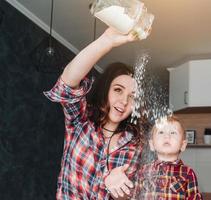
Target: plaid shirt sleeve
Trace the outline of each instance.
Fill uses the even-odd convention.
[[[198,184],[196,175],[192,169],[190,169],[188,173],[188,180],[187,191],[186,195],[187,194],[186,200],[201,200],[203,199],[201,194],[200,193],[198,188]]]
[[[134,146],[135,148],[133,149],[134,153],[133,158],[130,160],[129,167],[126,173],[127,173],[127,174],[129,178],[129,179],[134,180],[136,174],[138,169],[139,163],[141,161],[141,157],[142,149],[141,145],[137,145],[139,146]]]
[[[133,191],[131,200],[136,200],[138,199],[138,195],[139,195],[141,191],[140,178],[141,180],[144,176],[145,175],[147,174],[147,169],[151,168],[150,167],[150,165],[144,164],[146,165],[142,165],[141,168],[139,164],[139,167],[136,172],[134,180],[134,189]],[[141,162],[141,156],[139,159],[139,162]]]
[[[65,83],[60,77],[54,86],[50,91],[44,92],[44,95],[49,99],[54,102],[58,102],[61,103],[64,109],[64,113],[67,120],[66,121],[70,122],[76,119],[84,117],[86,112],[86,94],[90,91],[93,81],[86,78],[82,80],[79,87],[77,88],[72,88]]]

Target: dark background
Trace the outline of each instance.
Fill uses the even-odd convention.
[[[0,0],[0,13],[3,13],[3,18],[0,22],[0,200],[51,200],[55,199],[57,177],[60,169],[60,162],[63,148],[64,126],[64,118],[61,105],[53,103],[46,99],[42,92],[51,88],[58,78],[63,66],[55,73],[44,73],[36,69],[42,69],[42,66],[37,66],[36,59],[33,59],[34,49],[49,35],[41,29],[9,4],[3,0]],[[62,55],[62,63],[65,64],[74,57],[74,54],[60,44],[57,44]]]

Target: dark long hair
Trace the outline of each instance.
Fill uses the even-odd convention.
[[[117,77],[121,75],[133,75],[133,71],[131,67],[122,63],[118,62],[109,65],[104,72],[95,82],[89,98],[88,97],[89,113],[90,113],[89,117],[91,121],[95,123],[96,127],[105,125],[106,121],[107,122],[109,110],[110,109],[108,103],[108,95],[111,84],[112,81]],[[133,138],[135,142],[140,142],[143,135],[143,130],[139,119],[136,125],[130,122],[130,117],[132,116],[128,116],[128,118],[122,121],[119,125],[116,131],[117,132],[123,131],[125,130],[130,132],[133,134]]]

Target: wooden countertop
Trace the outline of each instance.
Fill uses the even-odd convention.
[[[188,143],[187,148],[211,148],[211,145],[209,144],[210,145],[206,144],[189,144]],[[211,199],[210,198],[210,200],[211,200]]]
[[[203,200],[211,200],[211,193],[202,193],[203,197]]]

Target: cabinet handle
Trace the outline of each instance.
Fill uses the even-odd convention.
[[[185,91],[184,94],[184,104],[187,105],[188,103],[188,99],[187,101],[188,97],[188,91]]]

